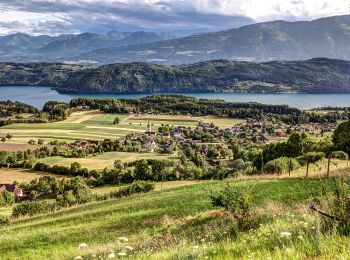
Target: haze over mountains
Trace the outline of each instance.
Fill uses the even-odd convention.
[[[350,60],[350,15],[324,18],[308,22],[294,22],[276,21],[254,24],[219,32],[192,35],[184,37],[181,33],[162,33],[140,32],[131,33],[113,32],[103,35],[99,34],[87,33],[76,35],[63,35],[55,37],[45,36],[31,36],[23,34],[18,34],[0,37],[0,61],[19,61],[23,62],[40,61],[67,61],[75,63],[83,63],[102,64],[132,62],[139,61],[163,64],[182,64],[217,59],[259,61],[280,60],[304,60],[317,57],[321,57]]]

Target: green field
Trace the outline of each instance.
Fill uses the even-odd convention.
[[[126,255],[142,259],[195,259],[199,258],[222,259],[296,259],[319,258],[326,259],[333,258],[346,259],[350,257],[348,249],[350,239],[333,235],[318,235],[318,217],[306,208],[312,197],[320,195],[321,183],[319,179],[308,180],[298,179],[284,179],[286,180],[229,181],[238,187],[251,189],[254,194],[255,213],[262,217],[261,225],[250,231],[235,233],[235,221],[221,210],[211,206],[206,189],[217,189],[227,181],[211,181],[139,195],[113,200],[93,203],[45,215],[15,220],[10,225],[0,227],[0,238],[1,244],[0,259],[73,259],[78,256],[88,260],[100,256],[104,259],[113,251],[117,254],[125,249],[125,245],[134,248],[128,251]],[[291,238],[280,237],[281,232],[291,232]],[[118,237],[128,237],[128,242],[119,242]],[[317,243],[308,237],[316,235]],[[89,245],[84,248],[77,248],[82,243]]]
[[[0,148],[6,149],[6,143],[17,144],[26,144],[31,139],[44,139],[46,142],[56,140],[71,142],[75,140],[94,140],[117,139],[133,132],[144,133],[146,130],[148,122],[150,122],[155,130],[162,124],[168,124],[174,126],[182,126],[193,127],[197,126],[199,121],[213,123],[220,127],[228,127],[238,123],[244,122],[244,120],[225,118],[219,118],[211,116],[205,117],[196,117],[177,115],[130,115],[108,114],[95,110],[93,111],[82,111],[73,113],[69,118],[63,121],[52,123],[30,124],[15,124],[6,126],[0,128],[0,137],[5,136],[8,132],[13,136],[10,141],[6,141],[5,145],[0,144]],[[120,117],[120,122],[117,126],[112,124],[115,117]]]
[[[37,161],[43,162],[52,166],[55,165],[66,166],[70,166],[74,162],[78,162],[84,167],[91,169],[104,169],[105,167],[109,168],[113,168],[114,162],[116,160],[120,160],[124,162],[129,162],[142,159],[161,159],[174,158],[176,157],[159,154],[151,153],[139,153],[117,152],[108,152],[103,154],[95,156],[91,155],[87,157],[83,158],[66,158],[57,156],[38,159]]]

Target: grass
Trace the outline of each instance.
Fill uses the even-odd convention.
[[[74,162],[78,162],[84,167],[91,169],[104,169],[105,167],[110,168],[114,168],[114,160],[120,160],[124,162],[129,162],[142,159],[161,159],[174,158],[167,155],[158,154],[152,153],[139,153],[117,152],[108,152],[103,154],[95,156],[91,155],[87,157],[83,158],[66,158],[57,156],[38,159],[37,161],[43,162],[50,165],[70,166]]]
[[[206,116],[202,117],[196,117],[196,119],[205,123],[214,123],[214,125],[219,127],[220,128],[229,128],[233,126],[238,124],[242,124],[246,122],[246,120],[242,119],[228,118],[224,117]]]
[[[306,180],[300,179],[286,179],[282,180],[267,180],[229,181],[238,187],[252,189],[255,196],[254,203],[258,210],[270,214],[262,226],[249,232],[244,232],[237,237],[231,230],[235,223],[221,211],[213,208],[207,197],[206,189],[218,189],[227,181],[210,181],[184,186],[113,200],[93,203],[45,215],[15,220],[10,225],[0,227],[0,238],[1,244],[0,259],[72,259],[79,255],[89,258],[96,254],[106,256],[112,250],[119,252],[126,245],[132,246],[135,250],[131,253],[142,259],[193,259],[201,257],[200,253],[214,259],[250,258],[263,259],[273,256],[279,259],[285,259],[290,250],[294,255],[290,255],[289,259],[308,258],[307,252],[302,251],[311,244],[307,242],[298,252],[295,243],[279,237],[280,231],[291,231],[294,237],[303,226],[299,221],[307,221],[311,226],[315,216],[307,212],[306,205],[315,196],[320,194],[321,182],[317,179]],[[345,253],[349,239],[336,238],[340,240],[338,244],[334,242],[330,245],[335,248],[338,254]],[[117,239],[122,236],[127,237],[130,241],[120,245]],[[328,255],[327,248],[320,247],[323,251],[318,252],[318,256]],[[88,243],[88,247],[84,249],[78,249],[79,243]],[[273,233],[269,237],[263,236],[267,232]]]
[[[12,183],[15,181],[21,183],[23,182],[28,183],[33,180],[37,178],[39,178],[43,176],[53,176],[57,178],[63,178],[63,177],[67,178],[66,176],[62,176],[55,174],[41,172],[37,172],[32,170],[26,169],[12,169],[0,168],[0,183]]]
[[[146,131],[148,120],[152,124],[154,129],[158,128],[161,124],[168,124],[174,126],[180,126],[193,127],[197,126],[199,121],[210,123],[212,122],[216,125],[223,128],[230,127],[238,123],[242,123],[245,121],[239,119],[221,118],[212,116],[200,117],[194,117],[182,115],[145,115],[141,116],[114,114],[106,114],[96,110],[91,111],[81,111],[72,113],[69,118],[63,121],[52,123],[28,124],[16,124],[5,126],[0,128],[0,137],[9,133],[13,136],[11,140],[6,142],[12,144],[26,144],[31,139],[44,139],[45,143],[55,140],[70,142],[74,140],[94,140],[117,139],[130,133],[135,132],[141,133]],[[114,117],[119,117],[121,122],[117,125],[113,125]],[[6,145],[1,148],[6,150]]]

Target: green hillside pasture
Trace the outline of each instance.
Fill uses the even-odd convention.
[[[328,256],[329,247],[335,248],[338,255],[347,251],[349,239],[334,237],[333,243],[325,247],[327,237],[319,236],[316,244],[311,244],[309,237],[314,229],[315,216],[306,210],[310,198],[320,194],[321,180],[288,179],[288,180],[230,181],[238,187],[251,189],[255,196],[254,202],[256,214],[264,216],[262,225],[251,231],[236,233],[235,224],[231,217],[220,210],[214,209],[207,197],[206,189],[218,189],[227,181],[209,181],[198,184],[123,198],[115,200],[97,202],[46,215],[15,220],[10,225],[0,227],[0,238],[1,244],[0,259],[72,259],[80,255],[85,259],[91,259],[95,256],[102,256],[104,260],[112,250],[117,254],[125,250],[127,255],[135,255],[143,259],[194,259],[206,256],[213,259],[232,259],[232,257],[262,259],[266,259],[268,255],[281,256],[276,259],[292,259],[316,257]],[[280,232],[291,232],[292,237],[281,237]],[[127,237],[129,242],[120,242],[119,237]],[[84,248],[78,248],[81,243],[89,244]],[[125,245],[133,247],[133,250],[125,249]],[[298,252],[295,246],[299,246]]]
[[[176,158],[166,155],[150,153],[139,153],[117,152],[108,152],[103,154],[95,156],[91,155],[85,158],[67,158],[56,156],[52,157],[43,158],[36,160],[50,165],[70,166],[74,162],[78,162],[84,167],[91,169],[104,169],[105,167],[109,168],[113,168],[114,162],[116,160],[120,160],[124,162],[129,162],[142,159],[161,159]]]

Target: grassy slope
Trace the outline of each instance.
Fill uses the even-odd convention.
[[[136,248],[135,254],[144,255],[151,246],[154,256],[161,258],[166,258],[173,254],[186,254],[190,244],[197,243],[198,237],[207,234],[220,232],[218,225],[225,230],[227,219],[222,223],[216,218],[207,218],[208,211],[214,210],[206,196],[206,189],[217,188],[225,182],[207,182],[198,184],[160,191],[155,191],[148,194],[136,195],[123,199],[100,202],[69,209],[56,213],[13,221],[11,225],[0,228],[0,239],[2,243],[0,253],[0,259],[6,258],[29,259],[62,259],[66,258],[71,259],[78,255],[91,255],[99,252],[107,253],[111,250],[120,250],[116,239],[121,236],[125,236],[129,238],[128,244]],[[253,189],[255,196],[254,204],[262,206],[270,201],[277,203],[307,203],[312,196],[318,195],[321,187],[319,180],[292,179],[288,180],[232,181],[236,185]],[[229,243],[227,238],[222,238],[213,244],[214,248],[222,245],[219,243]],[[166,240],[169,234],[171,235],[167,243],[173,250],[168,250],[160,241]],[[77,248],[79,243],[88,243],[89,247],[83,250]],[[180,251],[175,250],[178,244]],[[214,239],[218,239],[216,234]],[[215,254],[213,249],[211,254]]]

